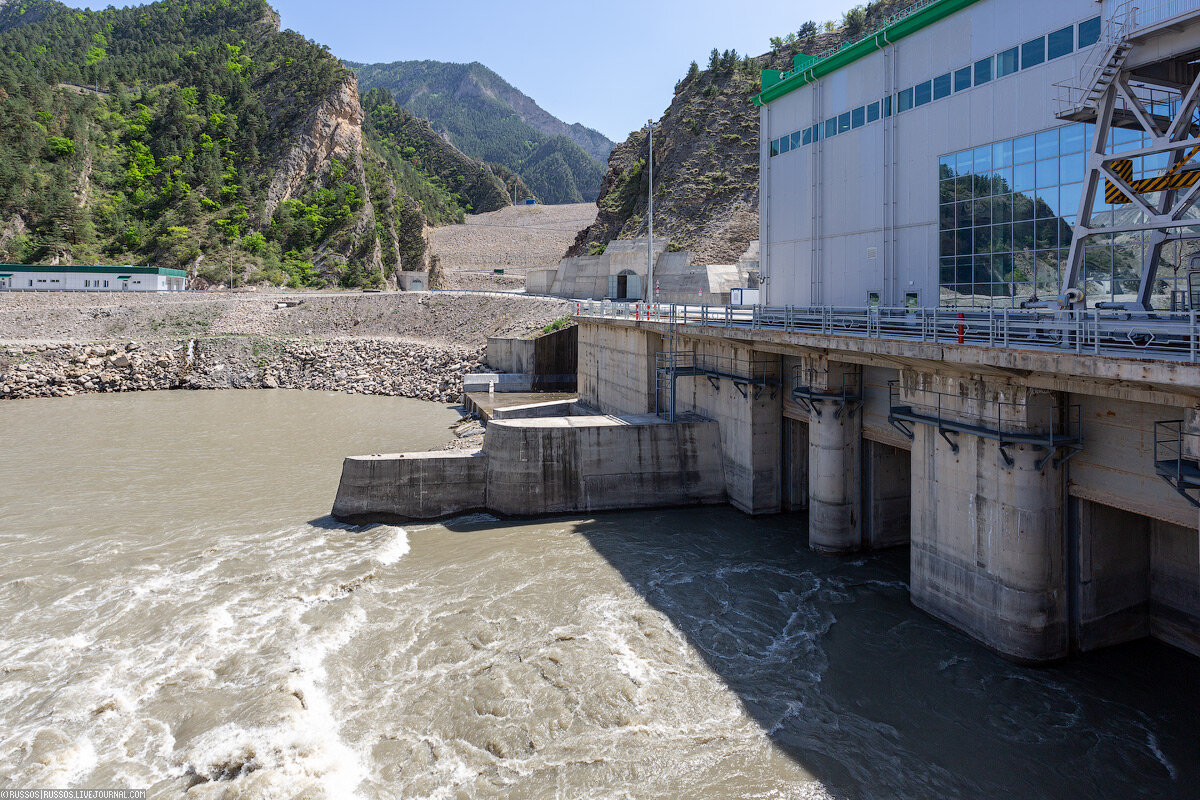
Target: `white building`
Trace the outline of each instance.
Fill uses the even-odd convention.
[[[0,291],[29,291],[142,292],[181,291],[186,289],[187,273],[182,270],[154,267],[129,266],[57,265],[0,265]]]
[[[857,42],[819,58],[798,54],[790,72],[764,71],[761,105],[761,267],[766,304],[802,306],[1011,307],[1048,301],[1080,307],[1178,308],[1193,260],[1200,251],[1200,212],[1195,205],[1200,167],[1196,144],[1197,66],[1200,53],[1200,1],[1150,0],[1135,4],[1113,0],[937,0],[915,4]],[[1131,197],[1105,202],[1113,171]],[[1172,191],[1155,191],[1159,178],[1168,178]]]

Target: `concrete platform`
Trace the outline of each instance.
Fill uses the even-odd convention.
[[[565,393],[549,392],[527,392],[499,393],[491,394],[485,392],[469,392],[464,395],[464,405],[469,412],[477,413],[485,423],[492,419],[494,411],[498,408],[506,408],[555,401],[578,400],[578,393],[570,392]]]

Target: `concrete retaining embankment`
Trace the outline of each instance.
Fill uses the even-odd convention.
[[[483,509],[502,515],[519,516],[720,503],[726,500],[718,430],[716,423],[695,417],[671,424],[651,414],[631,417],[570,416],[492,421],[487,428],[483,450],[474,454],[436,452],[347,458],[332,515],[347,522],[433,519]]]

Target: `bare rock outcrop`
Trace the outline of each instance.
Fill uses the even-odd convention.
[[[351,160],[356,162],[361,176],[364,113],[360,102],[356,79],[351,72],[331,95],[318,105],[302,124],[294,137],[294,141],[278,161],[267,195],[265,206],[265,217],[270,218],[281,203],[295,196],[318,175],[326,175],[335,160]]]

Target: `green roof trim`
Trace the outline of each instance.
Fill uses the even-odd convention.
[[[93,274],[119,275],[123,278],[129,278],[132,274],[145,275],[157,275],[170,277],[187,278],[187,273],[183,270],[158,267],[136,266],[61,265],[24,265],[0,264],[0,269],[23,273],[46,272],[44,273]]]
[[[939,22],[979,1],[977,0],[929,0],[924,4],[918,2],[896,15],[891,23],[823,58],[802,54],[795,55],[792,71],[783,73],[776,70],[764,70],[762,74],[761,92],[752,99],[755,105],[765,105],[888,46],[910,35]]]

